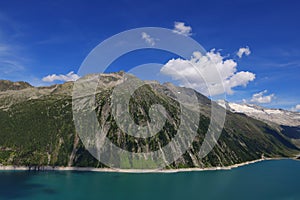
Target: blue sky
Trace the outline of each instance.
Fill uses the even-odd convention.
[[[227,100],[241,102],[244,98],[247,102],[260,103],[264,106],[291,109],[300,103],[300,90],[298,85],[300,78],[300,44],[299,35],[300,3],[296,1],[280,1],[276,0],[268,1],[249,0],[243,1],[199,1],[195,0],[175,1],[74,1],[12,1],[1,1],[0,6],[0,79],[21,80],[27,81],[34,85],[48,85],[52,83],[42,81],[42,78],[52,74],[59,74],[66,75],[72,71],[76,73],[84,59],[92,49],[104,40],[115,34],[129,29],[141,27],[161,27],[173,29],[175,22],[183,22],[185,26],[192,28],[191,37],[201,44],[208,51],[214,49],[225,59],[231,59],[236,62],[238,71],[248,71],[255,74],[255,79],[249,82],[246,87],[240,86],[233,88],[234,94],[227,94]],[[137,52],[137,56],[132,56],[119,61],[117,69],[127,69],[132,65],[145,63],[152,61],[167,63],[174,55],[166,53],[146,51],[147,52]],[[239,58],[236,54],[241,47],[249,47],[251,54]]]

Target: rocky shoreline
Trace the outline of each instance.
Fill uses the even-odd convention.
[[[106,172],[127,173],[174,173],[183,172],[204,171],[226,170],[229,170],[240,167],[259,162],[271,160],[280,160],[287,159],[300,160],[297,158],[261,158],[263,159],[259,159],[251,161],[241,163],[229,166],[220,167],[198,168],[192,168],[170,169],[123,169],[103,168],[81,167],[70,167],[48,166],[8,166],[0,165],[0,171],[2,170],[23,171],[76,171],[97,172]]]

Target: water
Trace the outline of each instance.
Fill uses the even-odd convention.
[[[185,200],[190,199],[231,199],[281,199],[285,199],[289,200],[296,199],[300,199],[300,162],[291,160],[281,160],[277,161],[266,161],[246,166],[231,170],[221,171],[188,172],[174,173],[142,174],[113,173],[95,172],[72,172],[60,171],[37,172],[15,171],[0,171],[0,199],[62,199],[66,200],[71,199],[98,199],[149,200],[170,199],[174,200],[181,199]]]

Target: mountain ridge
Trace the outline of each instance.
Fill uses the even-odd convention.
[[[242,104],[224,101],[225,100],[220,100],[219,99],[218,104],[230,111],[233,112],[239,113],[243,113],[251,117],[270,123],[275,123],[279,125],[288,126],[300,126],[300,113],[298,112],[289,111],[284,109],[268,108],[253,104],[242,103]]]
[[[74,125],[72,109],[72,101],[73,81],[48,87],[29,87],[18,90],[8,90],[0,92],[0,163],[4,165],[31,166],[103,167],[107,167],[92,156],[78,138]],[[300,153],[298,140],[282,133],[280,126],[265,123],[242,114],[227,111],[226,121],[220,137],[216,145],[206,157],[200,158],[197,153],[201,146],[210,121],[210,107],[212,102],[206,97],[195,91],[200,107],[200,118],[197,134],[192,144],[182,156],[166,167],[169,168],[186,168],[197,167],[201,168],[227,166],[259,159],[263,156],[270,158],[287,157],[294,157]],[[125,133],[117,126],[110,109],[111,103],[111,95],[114,88],[121,83],[124,76],[124,72],[108,74],[99,74],[95,80],[92,76],[83,77],[87,79],[91,77],[91,81],[99,81],[95,96],[96,101],[95,110],[99,121],[106,129],[106,137],[116,145],[125,150],[137,153],[158,150],[163,146],[169,143],[176,134],[180,121],[178,117],[179,107],[172,95],[172,88],[187,91],[191,89],[174,86],[168,88],[168,83],[162,85],[149,81],[146,85],[139,88],[133,95],[130,101],[131,115],[137,124],[147,126],[147,122],[150,118],[148,111],[153,104],[162,104],[166,109],[169,116],[162,130],[152,137],[146,139],[136,138]],[[139,167],[123,158],[119,161],[123,169]]]
[[[27,88],[33,87],[32,85],[27,82],[23,81],[18,81],[14,82],[9,80],[0,80],[0,92],[10,90],[21,90]]]

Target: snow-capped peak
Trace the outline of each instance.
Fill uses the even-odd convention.
[[[241,113],[243,113],[251,117],[267,122],[272,122],[280,125],[293,126],[300,126],[300,113],[296,112],[293,112],[281,109],[275,109],[267,108],[252,104],[243,103],[241,104],[228,102],[223,100],[220,100],[216,102],[221,106],[232,112]]]

